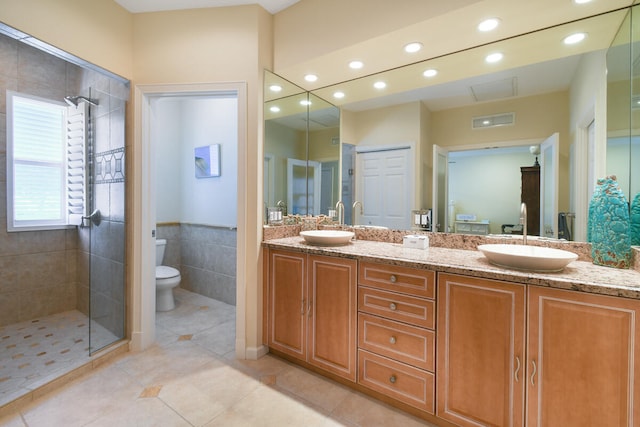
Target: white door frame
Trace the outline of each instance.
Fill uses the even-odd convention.
[[[131,287],[129,295],[129,326],[131,333],[131,350],[136,351],[144,350],[155,343],[155,238],[151,233],[156,230],[155,217],[155,196],[154,192],[155,186],[155,156],[150,135],[151,113],[151,99],[169,96],[179,96],[200,95],[221,92],[236,92],[238,113],[238,176],[246,175],[245,153],[247,144],[247,86],[245,82],[229,82],[223,83],[138,85],[134,92],[134,124],[133,165],[131,169],[133,177],[133,195],[130,199],[132,205],[131,232],[130,240],[132,248],[131,265]],[[246,357],[246,279],[246,261],[245,241],[241,236],[245,234],[246,214],[245,205],[237,210],[238,237],[237,242],[236,294],[236,356],[243,359]],[[239,178],[237,190],[239,205],[243,203],[247,193],[246,180]]]

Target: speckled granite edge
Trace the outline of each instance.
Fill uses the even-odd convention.
[[[594,265],[591,261],[578,260],[571,263],[559,273],[539,273],[507,269],[489,264],[483,254],[472,247],[462,249],[432,246],[424,250],[403,248],[402,244],[367,240],[357,240],[343,246],[335,247],[323,247],[309,245],[299,236],[264,241],[263,246],[275,249],[287,249],[312,254],[333,256],[418,268],[428,268],[438,272],[469,275],[482,278],[515,282],[527,285],[533,285],[613,296],[640,299],[640,272],[633,269],[618,269]],[[476,244],[480,236],[459,237],[469,245]],[[447,242],[451,241],[450,237],[442,236]]]

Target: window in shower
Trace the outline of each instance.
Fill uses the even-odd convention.
[[[20,231],[65,228],[70,222],[70,217],[75,213],[79,218],[84,210],[84,126],[82,118],[76,119],[74,115],[64,103],[12,92],[7,92],[7,223],[8,231]]]

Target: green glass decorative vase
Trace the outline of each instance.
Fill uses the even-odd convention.
[[[592,258],[594,264],[618,268],[629,268],[631,263],[631,231],[629,205],[624,194],[620,189],[615,176],[608,176],[597,181],[597,185],[589,205],[588,224],[588,240],[592,246]]]
[[[640,193],[635,195],[635,196],[632,202],[630,212],[631,236],[631,246],[640,246]]]

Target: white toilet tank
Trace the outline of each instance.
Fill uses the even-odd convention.
[[[167,241],[165,240],[167,239],[156,239],[156,266],[158,266],[162,265],[165,250]]]

